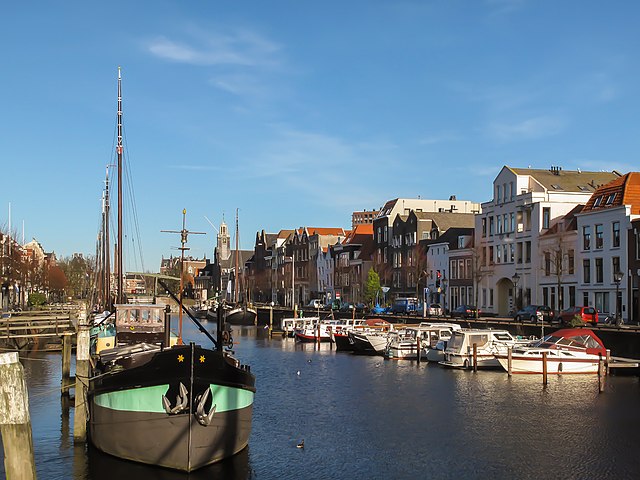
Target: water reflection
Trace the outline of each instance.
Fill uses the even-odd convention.
[[[262,327],[243,327],[234,331],[236,356],[252,367],[257,382],[252,433],[248,448],[233,458],[189,475],[121,460],[73,443],[73,408],[60,401],[60,353],[40,353],[24,361],[29,390],[38,477],[51,479],[152,478],[168,479],[217,478],[241,479],[264,478],[294,479],[353,478],[357,479],[472,478],[636,478],[640,460],[635,453],[640,447],[640,380],[636,377],[609,377],[604,394],[598,394],[597,376],[549,376],[549,384],[543,388],[541,375],[521,375],[510,378],[502,371],[467,372],[411,361],[395,361],[334,351],[330,344],[301,344],[292,339],[270,338]],[[207,340],[185,324],[185,338],[207,345]],[[215,331],[215,324],[205,324],[208,330]],[[304,438],[305,449],[295,447]]]
[[[215,479],[242,480],[254,478],[249,463],[249,447],[234,456],[226,460],[190,473],[181,472],[140,464],[119,459],[103,453],[90,446],[88,452],[89,476],[90,480],[112,480],[116,478],[126,479],[133,478],[144,479],[151,478],[161,480],[205,480]]]

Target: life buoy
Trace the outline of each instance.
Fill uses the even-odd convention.
[[[223,331],[222,334],[222,341],[224,344],[228,344],[230,340],[230,335],[228,331]]]

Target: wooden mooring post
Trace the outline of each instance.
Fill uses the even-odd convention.
[[[61,391],[61,395],[65,396],[69,396],[69,391],[71,386],[70,373],[71,361],[72,341],[71,335],[63,335],[62,342],[62,368]]]
[[[510,345],[508,348],[508,365],[507,372],[509,377],[513,376],[512,375],[512,348]]]
[[[269,307],[269,328],[268,335],[269,333],[269,338],[272,338],[273,328],[273,307],[271,304]]]
[[[543,384],[545,387],[548,383],[548,373],[547,366],[548,368],[547,361],[547,352],[542,352],[542,361],[543,365],[542,366]]]
[[[36,479],[35,461],[26,382],[24,378],[24,371],[17,352],[0,354],[0,431],[4,448],[4,460],[5,472],[7,480],[27,480]]]
[[[602,393],[604,391],[605,383],[605,368],[602,353],[599,353],[598,372],[597,370],[598,378],[598,385],[599,393]]]
[[[419,334],[417,334],[416,341],[416,347],[417,363],[420,364],[421,360],[421,340]]]
[[[477,372],[477,361],[478,363],[477,354],[477,343],[474,343],[473,346],[473,371],[476,372]]]
[[[90,336],[90,329],[85,312],[81,312],[79,316],[78,327],[76,351],[76,374],[75,397],[74,420],[74,442],[79,443],[84,443],[86,439],[87,409],[87,391],[89,386],[90,360],[89,352]]]

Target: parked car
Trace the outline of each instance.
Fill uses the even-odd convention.
[[[349,302],[342,303],[339,310],[341,312],[350,312],[355,308],[354,304]]]
[[[385,306],[381,306],[377,304],[371,309],[371,313],[376,314],[387,314],[391,312],[391,311],[390,307]]]
[[[356,303],[354,306],[356,313],[363,314],[365,314],[369,312],[369,306],[364,303]]]
[[[321,300],[317,299],[312,299],[307,306],[312,308],[317,309],[323,308],[324,305],[323,304]]]
[[[580,317],[585,324],[588,323],[595,325],[598,323],[598,313],[596,309],[592,307],[584,306],[575,306],[562,311],[560,314],[560,322],[564,325],[569,325],[576,316]]]
[[[340,310],[341,306],[341,301],[339,300],[333,300],[325,305],[324,308],[324,309],[328,310],[332,310],[335,311]]]
[[[474,306],[466,305],[462,304],[455,308],[451,313],[451,317],[458,318],[476,318],[476,310],[479,318],[481,311]]]
[[[404,314],[404,315],[416,313],[419,305],[418,299],[414,297],[398,297],[394,302],[391,309],[393,314]]]
[[[430,303],[432,304],[428,304],[426,312],[427,312],[427,315],[432,316],[442,316],[443,314],[443,310],[440,304],[436,303]]]
[[[533,322],[545,321],[548,322],[553,322],[555,317],[555,313],[550,307],[542,305],[527,305],[520,310],[515,313],[514,318],[516,321],[529,320]]]

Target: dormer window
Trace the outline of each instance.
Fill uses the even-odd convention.
[[[612,193],[608,195],[606,201],[606,205],[611,205],[613,202],[615,198],[615,193]]]
[[[594,201],[593,206],[596,207],[600,206],[600,205],[602,201],[602,196],[597,196]]]

